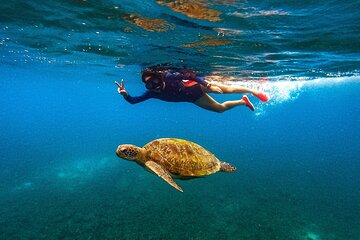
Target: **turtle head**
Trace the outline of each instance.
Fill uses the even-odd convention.
[[[124,145],[119,145],[116,151],[117,156],[124,159],[134,161],[132,160],[136,160],[140,159],[141,148],[138,147],[134,145],[128,144],[122,144]]]

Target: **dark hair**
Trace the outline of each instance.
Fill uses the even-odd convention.
[[[162,80],[163,76],[162,72],[155,72],[150,69],[146,69],[142,71],[142,80],[144,83],[146,78],[150,77],[150,81],[151,80],[155,78],[160,79],[158,80]]]

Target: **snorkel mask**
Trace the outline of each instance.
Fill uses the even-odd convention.
[[[150,90],[161,90],[161,87],[162,89],[164,83],[162,79],[162,75],[158,73],[149,71],[144,71],[142,75],[142,80],[145,84],[145,87]]]
[[[163,83],[163,81],[157,78],[149,78],[149,79],[145,81],[145,87],[150,90],[154,90],[159,89],[162,87]]]

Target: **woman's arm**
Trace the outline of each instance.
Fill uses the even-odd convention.
[[[206,78],[202,76],[192,76],[192,73],[189,78],[186,79],[190,80],[195,81],[202,85],[208,89],[208,92],[220,93],[221,94],[223,93],[222,89],[215,84],[210,83],[204,79]]]
[[[139,96],[135,97],[133,97],[128,94],[126,95],[127,96],[123,95],[125,100],[130,103],[133,104],[139,103],[144,101],[147,100],[152,97],[151,95],[147,90],[145,93]]]
[[[148,91],[141,95],[142,96],[134,97],[130,96],[128,92],[126,90],[124,84],[124,80],[121,81],[121,86],[116,80],[115,83],[118,87],[118,93],[122,95],[126,101],[132,104],[135,104],[146,100],[153,97],[152,96],[151,93]]]

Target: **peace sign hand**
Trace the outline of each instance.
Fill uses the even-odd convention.
[[[118,87],[118,93],[124,96],[127,96],[128,94],[125,88],[124,84],[124,80],[122,78],[121,82],[121,86],[116,80],[115,83]]]

